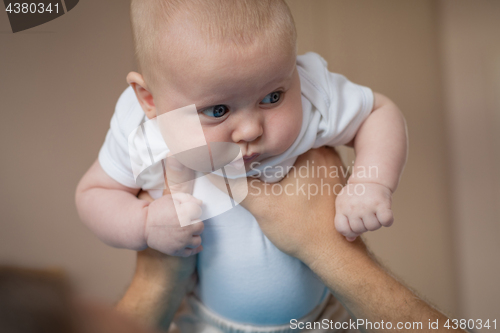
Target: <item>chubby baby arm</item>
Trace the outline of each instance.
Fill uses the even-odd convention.
[[[364,232],[376,230],[383,226],[389,227],[393,222],[393,216],[391,208],[392,196],[398,185],[407,157],[407,132],[404,117],[396,105],[389,98],[374,92],[374,106],[372,111],[359,129],[352,143],[356,152],[356,159],[348,184],[336,199],[336,210],[335,225],[338,231],[352,241]]]
[[[152,248],[168,255],[185,257],[199,253],[202,249],[201,240],[201,234],[204,228],[204,224],[199,218],[201,215],[201,206],[202,202],[191,195],[187,193],[181,193],[169,194],[167,189],[163,196],[152,202],[148,208],[148,216],[145,229],[145,237],[147,241],[147,245]],[[183,221],[184,226],[179,222]],[[176,202],[174,207],[174,201]]]
[[[142,250],[149,247],[170,255],[185,256],[193,255],[201,251],[201,240],[200,235],[203,229],[202,221],[184,227],[180,226],[179,218],[192,221],[197,220],[201,213],[200,201],[185,192],[172,196],[166,191],[165,195],[151,203],[137,198],[138,189],[134,189],[124,186],[113,179],[104,171],[97,160],[96,160],[78,184],[75,197],[77,209],[81,219],[97,237],[110,246],[135,250]],[[180,204],[180,215],[178,218],[174,205],[174,199]]]

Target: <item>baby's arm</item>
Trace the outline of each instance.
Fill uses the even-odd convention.
[[[374,106],[372,112],[360,127],[352,143],[356,152],[356,160],[348,184],[336,200],[336,211],[335,224],[338,231],[352,241],[363,232],[376,230],[382,226],[390,226],[393,221],[391,206],[392,193],[396,190],[407,158],[407,136],[405,120],[397,106],[389,98],[374,92]]]
[[[201,249],[201,240],[200,235],[203,229],[203,223],[201,222],[181,227],[176,212],[173,201],[173,196],[167,194],[151,203],[137,198],[138,189],[134,189],[124,186],[113,179],[103,170],[98,161],[95,162],[79,182],[76,192],[76,206],[81,219],[102,241],[111,246],[136,250],[142,250],[149,246],[161,252],[172,255],[187,256],[198,253]],[[194,221],[201,215],[200,201],[187,194],[178,199],[186,209],[182,217]]]

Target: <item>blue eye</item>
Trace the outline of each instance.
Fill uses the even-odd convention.
[[[267,95],[261,102],[261,103],[266,104],[272,104],[276,103],[280,100],[282,92],[278,91],[276,91]]]
[[[201,112],[210,117],[219,118],[223,116],[228,112],[228,108],[224,105],[216,105],[212,107],[207,108]]]

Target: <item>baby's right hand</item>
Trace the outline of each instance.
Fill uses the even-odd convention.
[[[148,207],[147,221],[145,227],[145,235],[148,246],[163,253],[174,256],[178,256],[187,257],[198,253],[202,250],[200,233],[201,234],[205,225],[199,218],[202,212],[201,207],[202,202],[191,195],[186,193],[176,193],[172,195],[167,194],[153,201]],[[174,205],[174,200],[176,201],[177,209]],[[186,226],[181,227],[181,223]]]

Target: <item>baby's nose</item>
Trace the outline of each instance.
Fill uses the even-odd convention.
[[[248,118],[242,119],[239,121],[237,126],[232,135],[233,142],[241,142],[239,141],[251,142],[259,138],[263,133],[263,126],[261,117],[257,116],[253,116]]]

